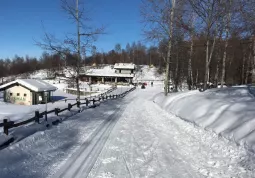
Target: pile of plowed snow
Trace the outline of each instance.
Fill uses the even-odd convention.
[[[193,123],[202,127],[206,129],[211,130],[225,137],[234,141],[239,144],[246,146],[251,150],[255,151],[255,108],[254,110],[255,102],[255,98],[250,92],[254,88],[250,88],[245,86],[239,87],[234,87],[219,89],[213,89],[202,92],[195,91],[172,94],[166,97],[161,93],[154,97],[154,102],[161,106],[165,110],[176,115],[185,120]]]

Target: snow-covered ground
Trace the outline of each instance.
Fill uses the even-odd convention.
[[[147,65],[140,66],[141,68],[141,69],[137,71],[133,80],[135,82],[144,81],[142,82],[158,81],[162,81],[164,78],[164,74],[159,74],[158,72],[158,68],[154,67],[151,67]]]
[[[3,132],[3,128],[0,129],[0,148],[1,150],[1,146],[9,140],[15,138],[15,142],[16,142],[25,138],[41,130],[45,130],[45,124],[51,123],[57,119],[59,119],[60,118],[56,117],[54,113],[50,114],[48,114],[48,120],[46,123],[43,118],[40,120],[43,123],[39,125],[35,123],[30,123],[27,125],[21,126],[18,128],[11,129],[9,130],[10,134],[10,136],[6,136]],[[10,120],[14,121],[18,121],[27,120],[30,118],[34,117],[36,109],[42,112],[46,110],[46,106],[44,104],[40,105],[29,106],[13,105],[5,105],[0,103],[0,109],[3,109],[5,112],[1,110],[0,110],[2,115],[2,119],[7,118]],[[55,108],[61,108],[59,109],[67,108],[68,103],[72,103],[70,104],[76,103],[76,96],[63,93],[62,91],[56,91],[61,97],[64,96],[68,97],[68,98],[67,102],[63,100],[53,103],[48,103],[47,106],[47,111],[52,110]],[[118,88],[107,94],[110,95],[117,95],[122,93],[128,90],[134,86],[128,86],[124,87]],[[74,111],[70,112],[68,111],[61,114],[66,116],[64,117],[67,118],[75,113],[77,113],[79,109],[76,107],[74,107]],[[85,98],[81,98],[81,102],[85,102],[82,100]],[[83,104],[81,108],[86,108]]]
[[[48,129],[40,130],[7,148],[0,151],[0,177],[55,177],[88,177],[99,178],[150,177],[176,177],[180,178],[185,177],[204,177],[225,178],[236,177],[253,178],[255,169],[254,159],[254,155],[243,147],[237,145],[233,142],[227,140],[213,132],[205,130],[172,114],[165,111],[156,103],[161,97],[159,93],[162,89],[157,86],[151,87],[149,86],[145,89],[138,88],[124,98],[105,102],[95,109],[88,109],[65,120],[57,126],[53,126]],[[175,95],[176,101],[178,95],[186,97],[199,94],[195,92],[180,94]],[[122,87],[117,90],[123,90]]]
[[[3,102],[3,94],[4,93],[0,92],[0,121],[1,123],[4,118],[7,118],[13,121],[21,120],[25,120],[34,116],[36,110],[38,110],[41,112],[45,111],[46,106],[43,104],[28,106],[19,105]],[[54,79],[56,80],[43,80],[58,88],[59,89],[54,92],[53,93],[53,99],[57,101],[56,102],[47,104],[47,110],[51,110],[55,108],[64,108],[67,106],[67,103],[73,103],[77,102],[75,100],[77,96],[75,95],[69,94],[64,92],[67,87],[67,84],[65,80],[60,80],[60,84],[58,79]],[[87,96],[86,97],[90,97],[96,96],[109,90],[112,86],[110,85],[99,84],[91,85],[90,86],[85,82],[81,82],[81,90],[87,89],[84,91],[91,91],[91,94]],[[63,99],[67,99],[69,101],[66,103]],[[80,97],[83,99],[85,96]]]
[[[234,87],[219,89],[211,89],[201,93],[197,91],[187,92],[175,94],[171,94],[166,98],[162,93],[157,95],[154,100],[159,106],[170,113],[174,114],[178,116],[187,121],[191,122],[204,128],[208,130],[212,131],[245,147],[255,152],[255,112],[254,107],[255,103],[255,99],[251,92],[254,91],[255,88],[251,87],[243,86]]]

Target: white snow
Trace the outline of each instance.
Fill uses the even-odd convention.
[[[33,91],[37,92],[46,91],[55,91],[57,88],[42,80],[38,79],[17,79],[17,80],[10,82],[0,86],[0,90],[9,86],[17,83],[32,90]]]
[[[105,66],[101,68],[93,68],[89,69],[86,71],[86,75],[91,76],[98,76],[113,77],[134,77],[134,74],[129,73],[131,74],[129,74],[115,73],[115,69],[111,66]]]
[[[246,86],[240,87],[234,87],[219,89],[212,89],[201,93],[197,91],[187,92],[182,93],[178,94],[170,94],[166,99],[163,95],[163,93],[156,96],[154,101],[160,105],[163,109],[180,117],[183,119],[196,124],[208,130],[212,130],[212,131],[225,137],[254,151],[255,151],[255,109],[254,111],[255,100],[254,96],[249,91],[254,89],[250,89]]]
[[[231,101],[234,103],[249,102],[253,99],[247,88],[226,89],[222,90],[217,89],[201,93],[196,91],[174,94],[166,98],[160,93],[163,89],[157,85],[143,89],[138,88],[124,98],[115,100],[102,102],[98,108],[85,110],[77,114],[69,112],[59,115],[64,121],[57,126],[53,126],[48,129],[42,124],[35,124],[20,128],[12,133],[14,137],[25,132],[32,132],[29,136],[0,151],[0,176],[9,178],[20,177],[33,177],[42,178],[47,177],[62,178],[89,177],[93,178],[112,177],[120,178],[129,177],[168,177],[188,178],[192,177],[227,178],[233,177],[244,178],[253,178],[255,170],[255,154],[209,130],[205,130],[197,125],[183,120],[171,113],[173,108],[180,113],[189,112],[192,119],[190,107],[196,112],[193,105],[201,106],[204,102],[206,106],[201,111],[212,109],[216,111],[214,107],[208,105],[206,100],[227,104]],[[130,88],[118,87],[117,92],[123,91]],[[188,105],[183,102],[191,98],[193,102]],[[199,105],[192,98],[197,98],[202,101]],[[173,103],[179,103],[179,109]],[[73,117],[68,118],[71,114]]]
[[[9,144],[7,143],[12,140],[13,138],[14,140],[13,136],[2,134],[4,133],[0,133],[0,150],[2,146],[3,147],[7,145],[5,144]]]
[[[135,64],[129,63],[115,63],[114,68],[115,69],[135,69]]]
[[[45,104],[31,105],[32,106],[19,105],[3,102],[3,94],[4,93],[0,92],[0,123],[1,123],[3,119],[7,118],[11,120],[11,121],[26,120],[35,116],[35,111],[39,110],[41,112],[45,111],[46,107]],[[67,86],[66,82],[61,81],[60,85],[57,80],[44,80],[47,82],[56,87],[59,87],[59,89],[53,92],[53,100],[57,102],[52,102],[47,104],[47,110],[51,110],[55,108],[66,108],[68,103],[74,104],[76,101],[77,96],[75,95],[69,94],[64,92]],[[94,92],[87,96],[82,96],[81,99],[96,96],[107,91],[112,87],[111,85],[95,84],[96,85],[91,85],[92,91],[92,92]],[[83,89],[82,87],[86,87],[86,91],[90,91],[89,87],[86,83],[82,83],[81,87]],[[111,93],[115,94],[119,92],[125,91],[127,89],[125,89],[121,90],[114,91]],[[65,99],[67,99],[67,102],[65,102]],[[1,130],[0,130],[1,133],[3,131]]]
[[[140,70],[136,72],[135,77],[133,79],[134,82],[141,81],[163,81],[164,77],[164,74],[159,74],[157,70],[159,69],[155,67],[151,67],[147,65],[143,65]]]

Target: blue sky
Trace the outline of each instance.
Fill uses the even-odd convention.
[[[34,40],[40,40],[43,36],[44,31],[42,26],[44,26],[45,30],[53,34],[58,38],[62,38],[64,34],[74,32],[74,25],[67,17],[60,6],[60,0],[5,0],[1,2],[0,11],[0,58],[11,58],[16,54],[22,56],[26,55],[39,57],[43,51],[36,45]],[[134,41],[143,40],[142,31],[142,24],[140,24],[140,17],[139,12],[140,0],[85,0],[85,4],[89,10],[89,17],[93,20],[90,22],[97,26],[104,25],[106,26],[106,34],[100,37],[96,43],[97,49],[106,52],[114,48],[116,43],[121,43],[123,49],[128,41],[131,43]]]

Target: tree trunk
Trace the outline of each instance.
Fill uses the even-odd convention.
[[[192,67],[192,62],[193,48],[194,43],[193,41],[193,37],[191,40],[190,50],[190,54],[188,64],[188,79],[189,77],[188,81],[189,89],[190,91],[193,87],[193,82],[194,84],[193,80]]]
[[[219,71],[219,63],[217,62],[216,70],[215,75],[214,82],[217,88],[218,85],[218,81]]]
[[[229,26],[231,18],[231,14],[230,12],[228,13],[226,28],[226,37],[224,51],[222,65],[222,69],[221,84],[221,88],[223,88],[223,84],[225,80],[226,66],[226,60],[227,54],[228,42],[229,38],[228,40],[229,32]],[[231,1],[230,4],[231,6]]]
[[[245,75],[245,69],[246,55],[245,50],[242,51],[244,51],[243,54],[242,67],[242,73],[241,80],[241,84],[244,84],[245,80],[244,73]]]
[[[206,46],[206,53],[205,68],[204,83],[204,90],[207,89],[207,85],[209,74],[209,43],[210,45],[209,39],[207,39]]]
[[[252,67],[253,65],[252,74],[252,82],[254,85],[255,81],[255,35],[253,38],[253,63]]]
[[[197,68],[196,75],[196,86],[199,86],[198,85],[198,79],[199,73],[198,75],[198,70]],[[197,88],[198,87],[196,87],[196,88]]]
[[[79,9],[79,0],[76,0],[76,14],[77,30],[77,56],[78,54],[77,59],[78,57],[77,62],[77,67],[76,65],[77,69],[76,71],[77,73],[76,79],[77,95],[77,100],[80,101],[80,89],[79,85],[80,69],[80,63],[81,59],[80,48],[80,24]]]
[[[169,42],[168,47],[167,55],[166,68],[165,80],[164,91],[165,96],[167,96],[167,94],[169,91],[169,77],[170,69],[169,71],[170,65],[170,57],[171,53],[170,55],[171,51],[171,42]]]
[[[166,97],[169,90],[169,84],[170,68],[171,52],[172,43],[173,29],[174,12],[175,8],[175,0],[172,0],[171,18],[170,27],[169,25],[170,31],[170,32],[168,44],[167,56],[166,67],[165,82],[164,93]]]
[[[252,55],[250,51],[249,57],[247,63],[247,67],[246,74],[245,83],[248,84],[248,80],[250,72],[251,64],[251,59]]]
[[[179,49],[177,49],[176,65],[175,76],[175,92],[179,91],[178,90],[178,77],[179,69],[178,71],[179,67]]]

